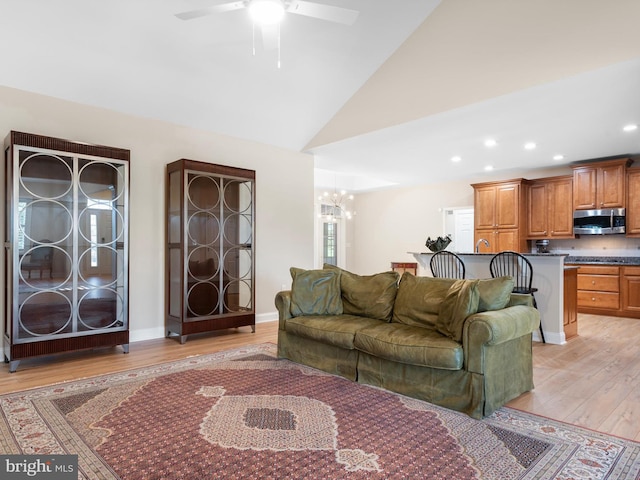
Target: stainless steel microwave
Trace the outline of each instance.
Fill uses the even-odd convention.
[[[625,217],[626,211],[623,207],[617,209],[581,210],[574,211],[573,218],[573,230],[574,234],[625,234]]]

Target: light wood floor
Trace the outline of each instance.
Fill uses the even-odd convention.
[[[640,320],[588,315],[579,315],[579,336],[572,339],[564,346],[534,343],[534,390],[519,397],[507,405],[518,409],[623,437],[640,441]],[[245,345],[277,341],[277,322],[259,323],[254,334],[246,327],[191,338],[183,345],[172,339],[159,339],[131,344],[130,354],[124,355],[120,347],[23,360],[16,373],[9,374],[6,363],[0,371],[0,394],[91,376],[129,369]]]

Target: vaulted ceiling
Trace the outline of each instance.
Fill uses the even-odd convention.
[[[316,0],[361,12],[352,26],[287,13],[281,28],[281,68],[277,69],[277,50],[265,49],[259,31],[255,35],[245,9],[184,21],[173,14],[223,3],[227,0],[56,0],[3,0],[0,9],[1,85],[255,141],[315,155],[319,179],[339,177],[350,189],[363,190],[389,185],[409,185],[482,175],[487,164],[497,171],[555,165],[554,155],[563,154],[562,162],[640,152],[640,131],[623,132],[623,125],[640,123],[640,43],[637,38],[640,3],[636,0],[397,0]],[[491,150],[482,144],[489,136],[498,142]],[[536,142],[536,150],[524,151],[524,142]]]

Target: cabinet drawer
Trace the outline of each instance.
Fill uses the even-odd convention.
[[[584,274],[607,275],[613,275],[618,276],[619,274],[620,267],[614,266],[599,266],[588,265],[584,266],[580,266],[577,274]]]
[[[619,292],[619,276],[603,275],[580,274],[578,277],[578,290],[600,291],[609,292]]]
[[[618,310],[620,305],[618,293],[606,292],[598,292],[582,291],[578,290],[578,307],[598,308]]]
[[[623,275],[636,276],[640,276],[640,266],[632,266],[628,267],[623,267]]]

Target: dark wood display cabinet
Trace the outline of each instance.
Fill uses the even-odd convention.
[[[129,341],[128,312],[128,254],[129,150],[81,143],[37,135],[12,131],[5,140],[5,197],[4,222],[5,251],[4,262],[5,278],[3,331],[5,360],[10,363],[9,372],[15,372],[21,359],[81,349],[121,345],[127,354]]]
[[[177,337],[184,344],[188,335],[244,326],[250,326],[255,333],[254,251],[255,171],[191,160],[183,159],[168,164],[166,174],[166,201],[165,324],[167,337]]]

